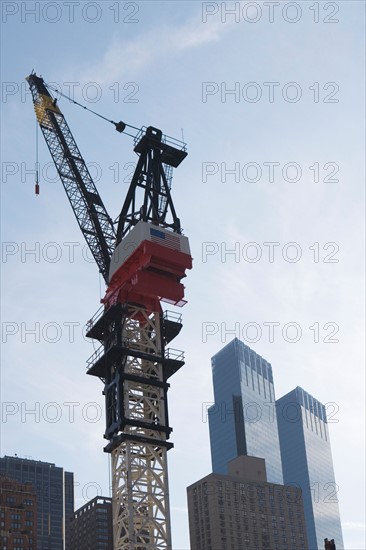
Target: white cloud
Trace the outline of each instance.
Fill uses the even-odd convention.
[[[187,49],[196,47],[205,44],[218,41],[225,29],[228,30],[228,25],[224,25],[216,23],[210,23],[208,22],[203,24],[202,22],[190,21],[190,22],[174,33],[174,40],[177,49]]]
[[[108,83],[120,79],[127,74],[137,74],[143,69],[154,59],[167,57],[174,53],[196,48],[210,43],[219,41],[224,32],[228,31],[231,26],[229,23],[223,24],[217,21],[209,21],[203,23],[198,12],[195,17],[190,18],[187,22],[177,27],[169,26],[154,27],[151,31],[139,35],[133,40],[127,41],[114,37],[102,59],[95,65],[81,71],[77,76],[81,83],[95,81],[102,84],[108,80]]]

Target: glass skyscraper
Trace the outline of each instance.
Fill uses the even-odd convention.
[[[55,466],[55,464],[9,456],[0,458],[0,473],[23,484],[28,482],[32,484],[37,496],[37,550],[71,550],[69,526],[74,512],[74,489],[73,472],[64,472],[63,468]]]
[[[212,358],[212,370],[215,402],[208,410],[211,449],[212,467],[214,473],[227,474],[227,463],[238,456],[243,455],[265,458],[268,482],[283,484],[283,480],[279,440],[275,407],[275,397],[271,365],[264,359],[239,340],[235,338]]]
[[[301,487],[303,498],[309,550],[319,550],[324,548],[324,538],[334,539],[337,550],[343,550],[343,540],[338,505],[338,488],[335,481],[325,406],[298,387],[277,401],[277,415],[284,480],[284,484],[294,484]]]

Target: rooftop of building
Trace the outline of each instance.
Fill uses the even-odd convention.
[[[325,405],[323,404],[302,388],[298,386],[283,396],[276,400],[276,404],[280,406],[290,403],[294,403],[303,407],[312,413],[324,422],[327,423],[327,418]]]
[[[22,463],[32,465],[36,465],[44,467],[48,466],[50,468],[62,469],[64,468],[60,466],[56,466],[55,463],[52,463],[40,460],[36,460],[29,458],[25,457],[21,457],[16,454],[14,456],[4,455],[4,457],[0,457],[0,463],[2,460],[6,460],[10,462],[18,463]],[[74,475],[73,474],[73,472],[65,471],[65,473]]]
[[[236,354],[237,365],[241,361],[258,373],[261,376],[268,379],[273,384],[273,373],[271,364],[264,358],[240,340],[235,338],[227,344],[211,358],[213,372],[216,368],[221,357],[231,351]]]
[[[187,490],[205,482],[208,482],[212,480],[223,481],[234,481],[238,483],[246,483],[254,486],[258,484],[282,488],[285,486],[277,483],[268,482],[267,478],[265,460],[262,458],[245,455],[241,455],[228,462],[228,474],[211,473],[188,486]]]
[[[86,513],[91,511],[99,506],[111,506],[112,504],[112,499],[109,497],[100,496],[96,496],[84,505],[74,512],[74,518],[80,517],[82,515]]]

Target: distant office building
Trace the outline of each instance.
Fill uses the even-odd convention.
[[[112,499],[105,497],[96,497],[75,512],[70,526],[71,538],[71,546],[72,550],[113,550],[113,536],[112,513]]]
[[[229,462],[227,475],[212,473],[187,488],[191,550],[283,550],[308,550],[303,505],[301,495],[296,487],[284,487],[283,485],[268,483],[266,477],[265,460],[243,455]]]
[[[302,489],[309,547],[310,550],[324,549],[325,538],[334,539],[337,550],[344,550],[338,503],[338,488],[335,481],[325,406],[302,389],[298,387],[277,401],[277,412],[284,480],[285,484],[294,483],[299,485]]]
[[[20,549],[25,550],[37,550],[37,517],[36,494],[34,488],[30,483],[23,484],[0,474],[0,549],[15,550]]]
[[[271,365],[264,359],[239,340],[235,338],[212,358],[212,369],[215,404],[210,407],[208,411],[210,434],[212,468],[214,473],[226,474],[228,462],[238,456],[245,455],[265,458],[268,480],[274,483],[283,483],[280,449],[275,408],[275,395]]]
[[[67,472],[51,463],[6,456],[0,459],[0,473],[23,484],[32,483],[37,496],[37,550],[71,550],[69,539],[69,523],[74,513],[74,500],[73,473]]]

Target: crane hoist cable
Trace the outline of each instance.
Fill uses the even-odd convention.
[[[120,121],[116,122],[93,110],[72,98],[66,94],[62,92],[57,88],[50,84],[45,84],[46,87],[56,93],[60,96],[68,100],[72,103],[91,113],[108,122],[114,125],[116,129],[119,133],[123,133],[128,136],[133,138],[136,142],[141,136],[141,134],[146,127],[137,127],[133,125]],[[179,140],[170,136],[163,134],[162,139],[166,142],[185,151],[186,149],[186,143],[185,143],[182,134],[182,140]],[[125,131],[125,128],[129,128],[133,130],[137,130],[135,134],[129,133]]]
[[[39,152],[38,123],[37,119],[36,118],[35,145],[35,155],[36,159],[35,164],[35,173],[36,177],[35,186],[35,194],[38,195],[40,190],[39,183]]]
[[[123,132],[133,138],[135,138],[135,136],[124,131],[126,127],[128,127],[140,131],[140,128],[130,125],[121,121],[117,123],[114,121],[100,114],[70,97],[68,96],[52,85],[46,84],[47,88],[55,92],[60,96],[61,96],[78,106],[105,120],[110,123],[115,125],[117,131],[121,133]]]

